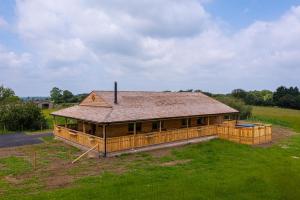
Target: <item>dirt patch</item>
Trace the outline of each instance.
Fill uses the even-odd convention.
[[[295,135],[299,134],[287,128],[285,128],[278,126],[272,126],[272,142],[270,143],[257,145],[255,146],[264,147],[268,147],[278,143],[283,140],[288,138],[294,135]]]
[[[3,158],[11,156],[24,156],[25,154],[21,151],[19,150],[22,148],[1,148],[0,153],[0,158]]]
[[[191,159],[186,159],[188,160],[179,160],[167,162],[161,164],[161,166],[173,166],[181,164],[185,164],[191,162]]]
[[[49,177],[47,181],[46,182],[46,186],[48,189],[52,189],[62,187],[64,187],[71,184],[74,180],[74,178],[72,176],[68,175],[64,175],[62,176],[57,176]]]
[[[21,183],[23,181],[19,179],[16,179],[18,178],[11,176],[13,175],[8,175],[10,176],[6,176],[5,179],[8,183],[16,185]]]

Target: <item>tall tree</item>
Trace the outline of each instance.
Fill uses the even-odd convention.
[[[15,94],[13,90],[9,88],[5,88],[2,84],[0,87],[0,101],[1,101],[9,97],[15,96]]]
[[[19,100],[19,99],[16,95],[15,97],[15,93],[12,89],[8,88],[5,88],[2,84],[0,87],[0,102],[14,102]]]
[[[63,103],[64,102],[69,103],[74,101],[74,95],[68,90],[64,90],[62,96]]]
[[[62,90],[57,87],[54,87],[50,92],[50,97],[53,102],[54,100],[54,103],[61,103],[62,101],[62,95],[63,97],[62,92]]]

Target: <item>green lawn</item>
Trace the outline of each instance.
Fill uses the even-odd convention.
[[[265,148],[237,144],[221,140],[214,140],[209,142],[191,145],[174,149],[168,154],[158,155],[154,153],[140,153],[133,155],[126,155],[115,158],[108,158],[104,160],[85,159],[74,165],[63,167],[68,164],[64,164],[56,170],[67,170],[56,173],[60,176],[64,176],[67,172],[76,176],[81,172],[93,170],[97,173],[91,176],[86,175],[69,185],[56,189],[46,188],[45,176],[54,176],[54,172],[42,171],[50,168],[51,159],[56,158],[55,162],[68,161],[68,149],[58,142],[47,139],[47,143],[34,147],[39,156],[39,169],[35,172],[28,164],[28,160],[18,157],[13,157],[0,158],[0,199],[88,199],[103,199],[107,200],[122,199],[141,199],[145,200],[160,199],[180,200],[185,199],[250,199],[279,199],[300,199],[300,136],[296,135],[271,147]],[[299,126],[292,122],[299,123],[299,111],[285,109],[254,107],[254,116],[268,122],[282,123],[286,126],[298,130]],[[9,175],[17,178],[24,177],[28,178],[24,183],[17,185],[11,184],[3,178]],[[118,168],[124,169],[117,173],[111,169]]]
[[[49,128],[53,128],[53,118],[50,114],[58,109],[43,109],[42,112],[46,119],[49,126]]]
[[[279,125],[291,128],[296,131],[300,133],[300,110],[286,109],[282,108],[266,107],[253,107],[253,120],[256,120]]]

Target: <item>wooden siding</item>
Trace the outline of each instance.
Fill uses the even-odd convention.
[[[104,107],[111,107],[111,105],[110,105],[101,97],[94,92],[93,92],[87,96],[80,104],[82,106],[87,106]]]

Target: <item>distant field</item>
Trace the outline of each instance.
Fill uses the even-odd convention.
[[[253,107],[253,115],[252,120],[256,120],[264,122],[283,126],[291,128],[295,131],[300,132],[300,110],[287,109],[283,108],[267,107],[259,107],[255,106],[257,107]]]
[[[58,109],[45,109],[41,111],[43,112],[43,114],[45,117],[49,126],[49,128],[51,128],[52,130],[53,126],[53,118],[50,114]]]

